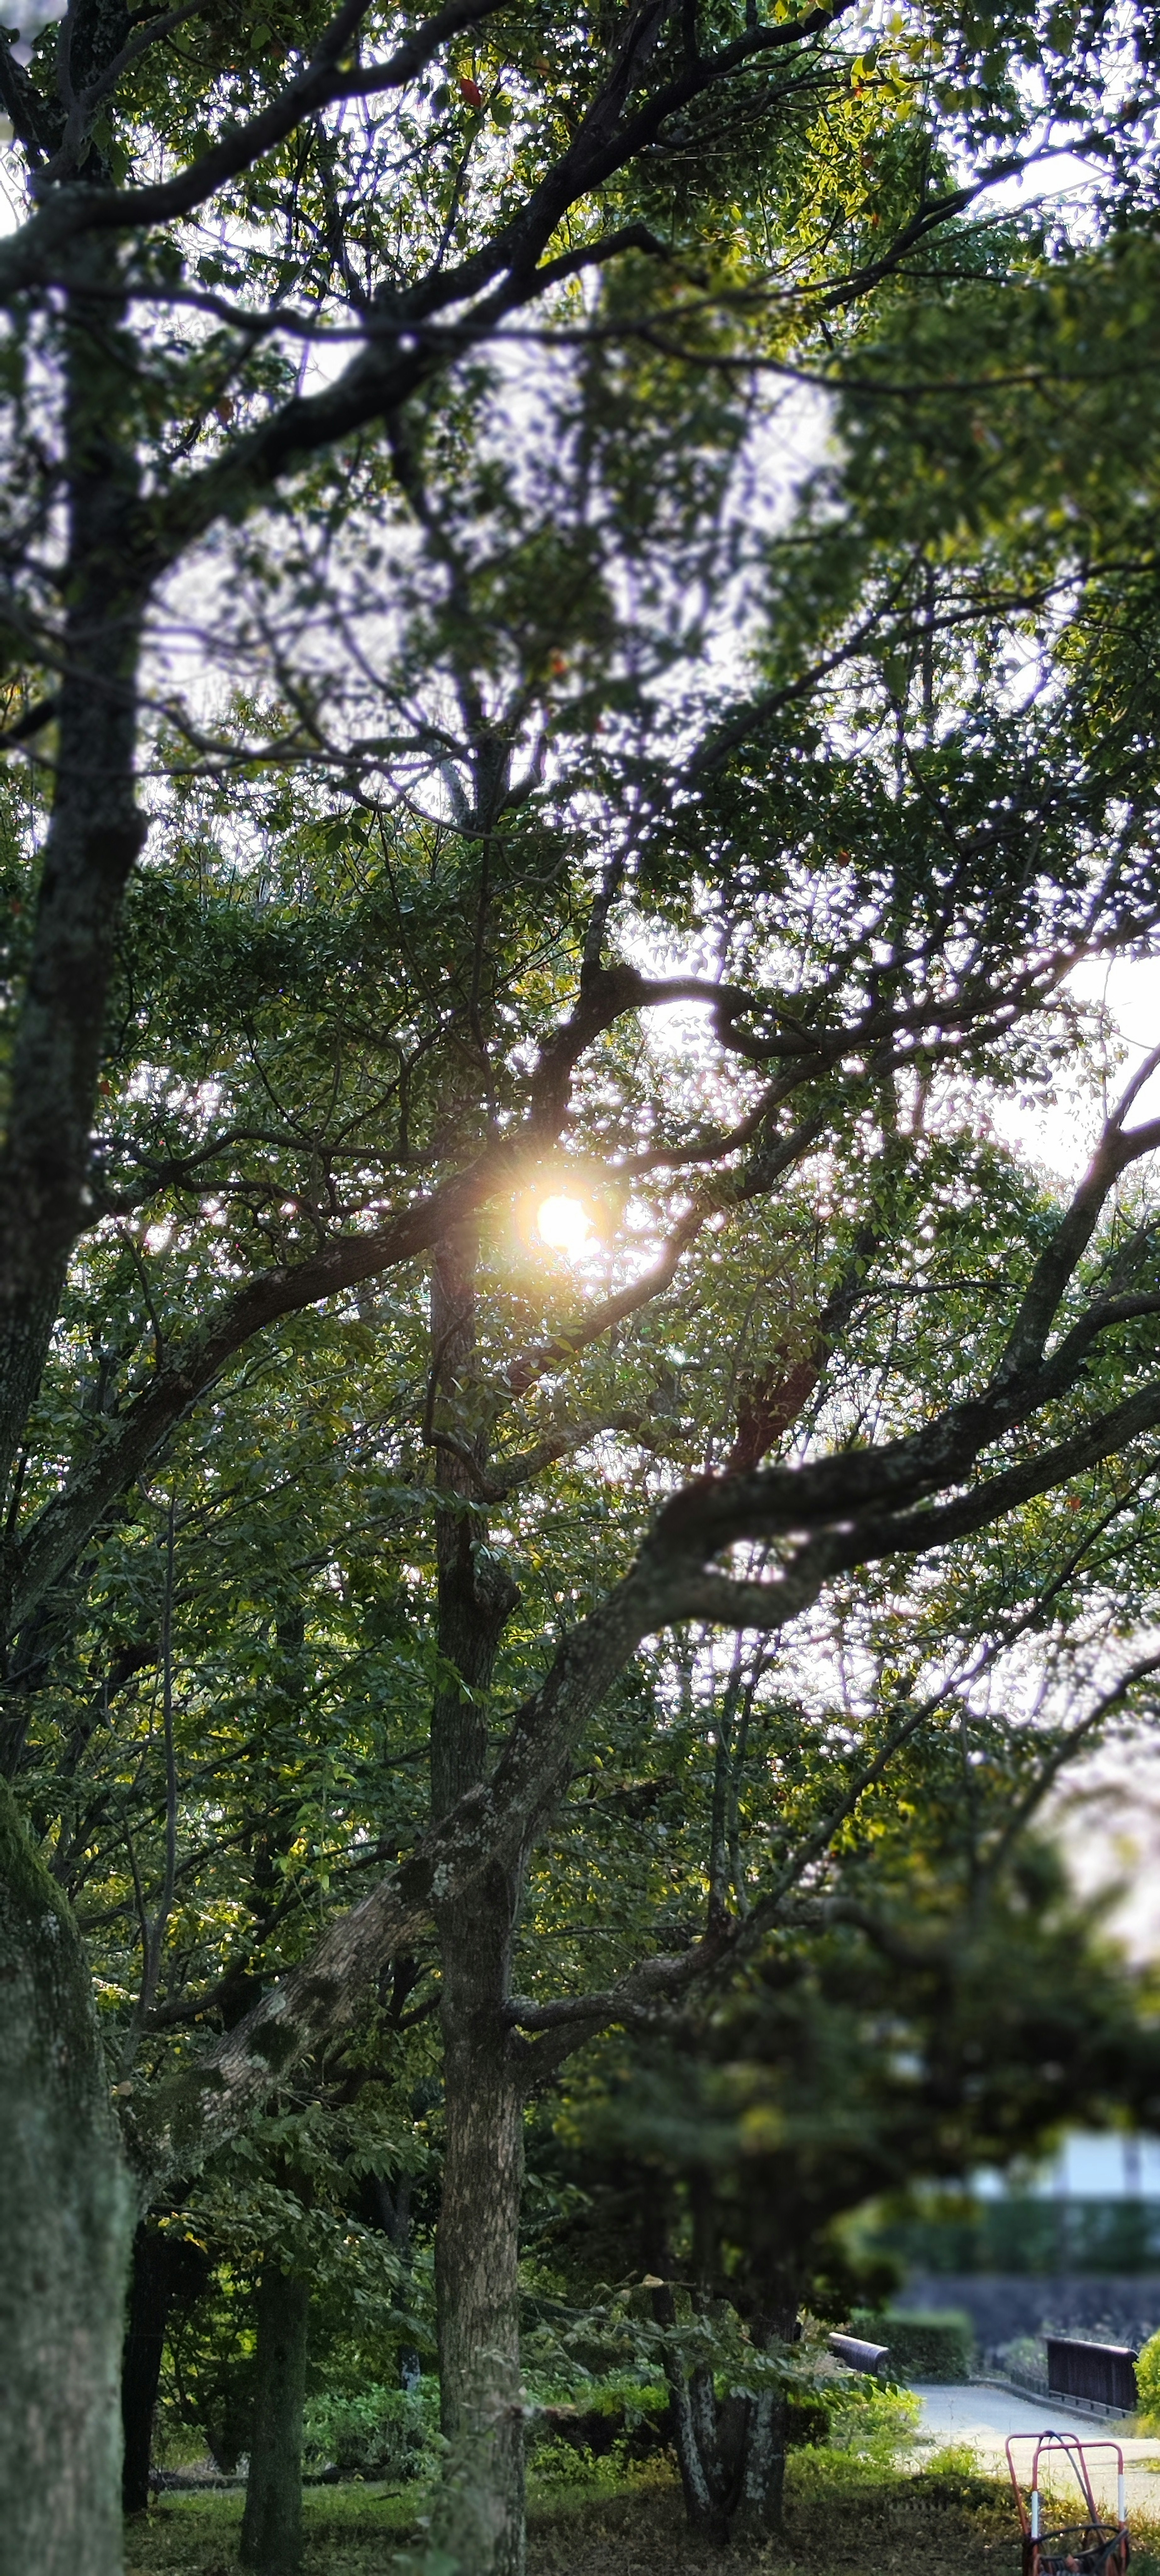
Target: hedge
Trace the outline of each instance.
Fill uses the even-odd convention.
[[[858,2310],[851,2321],[854,2332],[889,2348],[888,2375],[902,2381],[959,2382],[969,2378],[973,2360],[974,2339],[971,2320],[963,2311],[900,2312],[883,2315]]]

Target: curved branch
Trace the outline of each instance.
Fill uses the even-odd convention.
[[[1005,1349],[996,1380],[1000,1383],[1039,1361],[1064,1292],[1092,1236],[1109,1193],[1124,1169],[1160,1147],[1160,1118],[1138,1129],[1125,1130],[1122,1122],[1133,1100],[1160,1060],[1158,1049],[1140,1070],[1106,1124],[1096,1152],[1059,1226],[1038,1260]]]

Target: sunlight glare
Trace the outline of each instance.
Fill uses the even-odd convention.
[[[579,1202],[564,1195],[553,1195],[542,1203],[538,1212],[538,1228],[542,1241],[552,1249],[571,1257],[583,1250],[592,1229],[588,1214]]]

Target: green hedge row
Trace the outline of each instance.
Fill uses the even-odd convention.
[[[973,2330],[970,2318],[963,2311],[943,2311],[878,2314],[857,2310],[851,2321],[853,2331],[867,2340],[886,2345],[889,2353],[888,2375],[901,2381],[959,2382],[969,2378],[973,2361]]]

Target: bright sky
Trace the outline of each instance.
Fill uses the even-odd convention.
[[[1087,1078],[1060,1085],[1054,1105],[1026,1108],[1013,1097],[999,1103],[992,1116],[995,1129],[1009,1144],[1020,1147],[1065,1185],[1078,1179],[1095,1143],[1105,1106]],[[1122,1065],[1113,1066],[1106,1093],[1109,1107],[1122,1092],[1149,1052],[1160,1043],[1160,954],[1148,960],[1093,961],[1073,972],[1070,988],[1083,1000],[1103,1004],[1120,1035],[1124,1049]],[[1130,1114],[1130,1124],[1140,1124],[1160,1114],[1160,1068],[1142,1090]]]
[[[1134,1741],[1113,1743],[1071,1774],[1057,1811],[1071,1868],[1083,1893],[1116,1891],[1110,1923],[1139,1959],[1160,1957],[1160,1739],[1143,1731]],[[1119,1096],[1147,1054],[1160,1043],[1160,958],[1139,961],[1094,962],[1073,974],[1072,987],[1082,998],[1104,1003],[1123,1040],[1124,1059],[1109,1085],[1109,1100]],[[1001,1103],[992,1123],[1009,1142],[1021,1147],[1065,1186],[1079,1179],[1095,1141],[1103,1108],[1100,1099],[1079,1086],[1061,1089],[1054,1106],[1026,1110],[1013,1101]],[[1160,1115],[1160,1070],[1145,1084],[1129,1116],[1133,1125]]]

